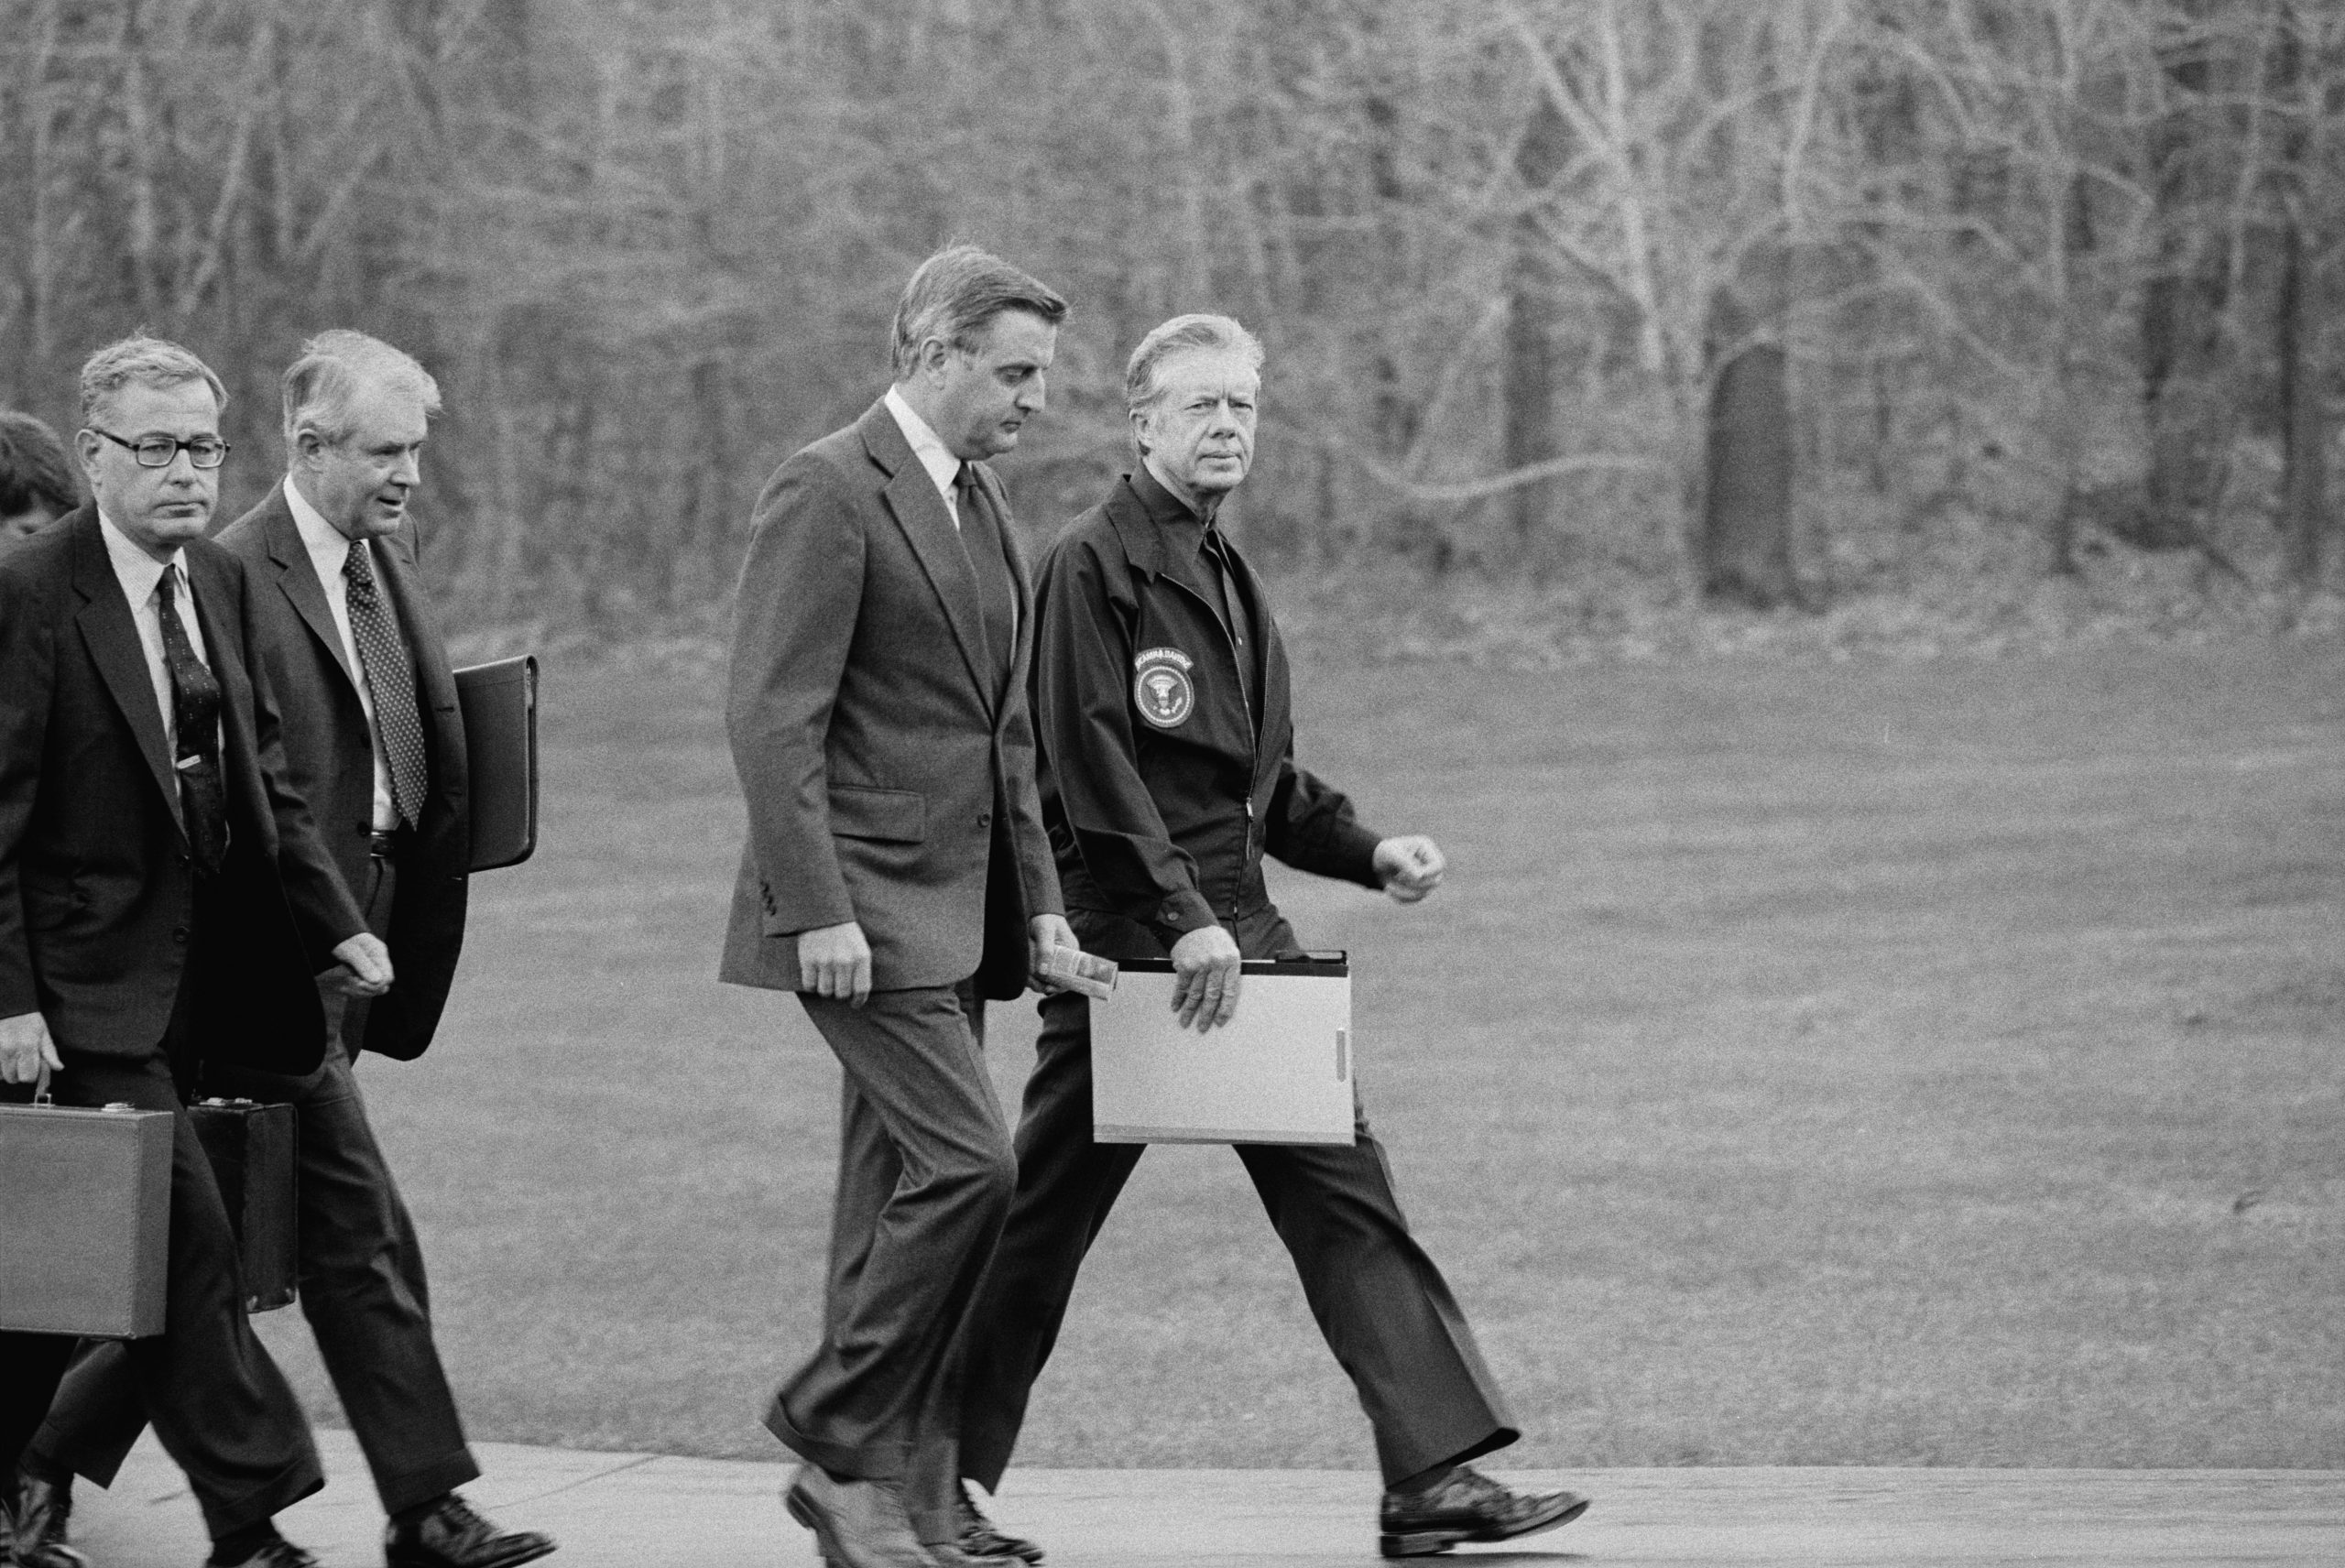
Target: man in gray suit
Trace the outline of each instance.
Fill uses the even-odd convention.
[[[837,1568],[965,1568],[955,1438],[958,1340],[1016,1186],[1016,1159],[981,1056],[982,1001],[1020,996],[1053,947],[1074,948],[1037,802],[1026,688],[1032,620],[1028,573],[998,483],[979,461],[1014,449],[1023,422],[1041,410],[1064,300],[1040,282],[971,245],[932,256],[908,283],[893,322],[894,386],[856,422],[794,453],[764,487],[738,591],[726,725],[749,816],[720,978],[795,993],[844,1069],[842,1142],[822,1345],[775,1394],[766,1423],[803,1461],[784,1500]]]

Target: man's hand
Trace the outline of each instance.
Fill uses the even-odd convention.
[[[1065,988],[1045,975],[1044,968],[1048,953],[1054,948],[1080,950],[1080,943],[1063,916],[1042,913],[1030,919],[1030,983],[1047,995]]]
[[[1176,977],[1172,1006],[1181,1028],[1194,1026],[1200,1033],[1232,1020],[1237,1007],[1241,974],[1239,947],[1227,931],[1217,925],[1193,930],[1177,940],[1171,952]]]
[[[1402,835],[1381,840],[1374,850],[1373,864],[1390,898],[1405,905],[1422,900],[1440,885],[1446,866],[1444,856],[1432,839],[1422,835]]]
[[[0,1083],[37,1083],[46,1071],[61,1071],[61,1062],[43,1017],[38,1011],[0,1019]]]
[[[370,932],[361,932],[338,944],[331,953],[340,964],[320,976],[322,983],[346,997],[365,998],[380,996],[390,987],[394,975],[387,950],[382,940]]]
[[[871,950],[858,922],[852,920],[803,931],[798,934],[798,951],[801,972],[801,990],[833,998],[847,1000],[852,1006],[862,1007],[870,993],[872,981]]]

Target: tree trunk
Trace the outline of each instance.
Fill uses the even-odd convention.
[[[2285,571],[2288,582],[2302,592],[2319,585],[2328,527],[2328,461],[2331,430],[2327,403],[2325,257],[2332,247],[2338,203],[2329,174],[2337,114],[2330,105],[2331,85],[2340,72],[2340,40],[2331,29],[2337,25],[2310,5],[2290,6],[2283,72],[2286,83],[2296,90],[2304,118],[2285,148],[2295,179],[2282,205],[2281,272],[2275,325],[2279,403],[2284,451],[2281,503]]]
[[[2111,526],[2125,541],[2145,550],[2180,550],[2197,544],[2222,479],[2220,442],[2228,423],[2217,382],[2223,358],[2224,315],[2229,302],[2229,277],[2211,237],[2221,231],[2217,211],[2225,192],[2204,122],[2209,97],[2233,73],[2197,56],[2169,65],[2167,75],[2178,103],[2152,131],[2152,181],[2162,240],[2158,268],[2144,289],[2141,321],[2143,397],[2149,449],[2145,506]]]
[[[1508,469],[1525,468],[1560,455],[1555,412],[1555,334],[1558,313],[1536,220],[1527,215],[1515,222],[1509,277],[1509,311],[1505,329],[1503,380],[1503,461]],[[1569,156],[1569,131],[1563,115],[1543,96],[1514,157],[1516,171],[1526,191],[1539,191],[1557,174]],[[1517,485],[1511,501],[1515,534],[1525,541],[1534,537],[1551,514],[1560,493],[1556,480]]]
[[[1710,328],[1712,353],[1728,355],[1717,368],[1707,410],[1706,468],[1700,539],[1702,583],[1707,596],[1763,609],[1802,603],[1793,565],[1792,517],[1795,454],[1785,350],[1772,342],[1750,342],[1752,315],[1729,289],[1714,300]]]

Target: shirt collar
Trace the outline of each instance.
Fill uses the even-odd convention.
[[[1207,525],[1149,470],[1143,462],[1128,478],[1151,523],[1157,526],[1172,547],[1175,558],[1185,562],[1199,555],[1208,530]]]
[[[303,544],[322,578],[330,582],[342,576],[352,541],[328,522],[304,496],[289,474],[282,482],[282,490]]]
[[[882,398],[914,452],[940,493],[949,498],[962,463],[892,385]]]
[[[165,571],[177,568],[181,589],[186,582],[182,550],[174,550],[168,561],[158,561],[133,540],[101,509],[99,513],[102,535],[112,565],[132,607],[141,608],[154,593]],[[184,604],[184,592],[176,591]]]

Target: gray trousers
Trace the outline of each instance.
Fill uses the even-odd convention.
[[[963,1324],[992,1255],[1017,1181],[1012,1144],[983,1062],[981,1006],[966,985],[874,992],[863,1007],[803,993],[800,1000],[844,1069],[840,1169],[834,1212],[822,1345],[776,1391],[765,1423],[792,1453],[834,1475],[900,1484],[917,1534],[929,1542],[956,1539],[951,1507],[957,1480],[958,1363]]]

